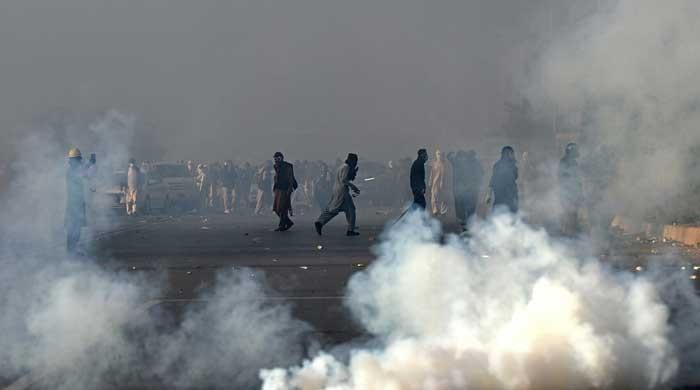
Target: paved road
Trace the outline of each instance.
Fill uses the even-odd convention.
[[[274,232],[277,223],[273,217],[248,217],[217,214],[204,216],[196,215],[124,218],[110,231],[98,234],[89,251],[108,268],[130,272],[156,280],[167,280],[166,288],[153,300],[154,304],[179,312],[184,305],[197,304],[198,290],[214,283],[217,273],[232,269],[237,270],[253,269],[262,272],[270,289],[269,299],[281,299],[291,302],[298,317],[310,323],[330,342],[345,341],[362,333],[349,319],[341,303],[347,281],[353,273],[362,270],[373,261],[372,247],[376,244],[389,216],[372,211],[359,215],[361,237],[346,237],[344,219],[341,215],[324,229],[324,234],[321,238],[313,231],[313,215],[295,217],[296,225],[288,232]]]
[[[315,330],[310,336],[324,343],[333,344],[364,336],[362,330],[352,322],[341,301],[347,282],[353,273],[360,271],[374,260],[372,249],[378,242],[385,225],[394,216],[371,210],[360,213],[359,217],[361,236],[350,238],[345,236],[344,219],[342,215],[325,228],[323,237],[318,237],[313,229],[313,215],[295,217],[297,224],[288,232],[273,232],[277,221],[272,217],[248,217],[217,214],[204,216],[194,215],[117,218],[112,225],[102,224],[93,236],[88,251],[108,269],[127,272],[139,277],[152,278],[156,284],[166,279],[165,289],[143,302],[150,310],[165,310],[178,315],[188,306],[201,304],[199,290],[214,283],[217,274],[225,271],[244,272],[252,268],[263,274],[267,284],[271,287],[266,299],[289,302],[293,305],[295,316],[313,325]],[[654,259],[659,244],[632,240],[617,242],[612,251],[603,257],[628,269]],[[688,264],[699,263],[697,253],[685,254]],[[30,375],[15,383],[23,389],[32,387],[22,384],[31,380]],[[157,383],[137,385],[133,388],[158,388]],[[454,231],[456,226],[447,224],[447,231]]]

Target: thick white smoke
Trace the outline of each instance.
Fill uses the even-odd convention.
[[[259,382],[258,369],[271,366],[296,364],[301,356],[301,337],[308,327],[291,316],[291,306],[277,301],[266,300],[265,278],[249,270],[240,270],[220,276],[214,288],[200,291],[201,303],[187,309],[182,317],[173,322],[170,315],[147,305],[160,296],[165,285],[164,275],[143,277],[137,273],[119,272],[101,267],[104,259],[91,256],[89,245],[85,245],[86,256],[74,257],[65,254],[63,223],[67,145],[59,141],[61,131],[49,127],[30,132],[18,146],[29,153],[19,155],[13,166],[16,175],[8,191],[2,194],[0,237],[0,335],[0,378],[4,383],[28,375],[35,388],[70,390],[104,388],[113,385],[139,384],[150,381],[165,384],[169,387],[250,388]],[[101,178],[107,179],[111,170],[127,162],[132,141],[133,117],[112,111],[82,127],[70,125],[70,132],[87,160],[91,151],[96,151],[98,168],[103,175],[91,184],[99,187]],[[111,220],[98,208],[84,231],[85,243],[98,218],[108,222],[101,228],[109,228]],[[100,207],[92,203],[87,195],[88,209]],[[75,140],[90,139],[84,146]]]
[[[302,339],[305,331],[309,330],[308,325],[294,318],[291,313],[291,306],[277,302],[272,303],[264,298],[268,293],[260,281],[265,279],[260,272],[244,269],[220,274],[217,279],[217,286],[214,290],[203,293],[201,297],[205,302],[191,305],[186,312],[181,326],[171,333],[161,334],[158,338],[158,351],[154,367],[155,373],[169,385],[176,388],[200,388],[204,387],[227,388],[251,388],[258,384],[257,372],[260,368],[298,361],[302,355]]]
[[[602,0],[599,13],[575,26],[569,26],[570,34],[560,34],[543,57],[531,93],[539,106],[559,116],[559,129],[566,131],[582,131],[578,139],[584,146],[583,153],[593,167],[594,180],[607,182],[593,190],[609,193],[596,204],[637,218],[661,217],[681,218],[692,213],[697,216],[697,187],[700,182],[696,170],[700,137],[697,124],[700,120],[700,86],[697,82],[696,70],[700,65],[700,31],[697,21],[700,16],[700,3],[693,0],[675,0],[668,2],[649,0]],[[598,150],[606,147],[614,158],[604,158]],[[605,171],[612,169],[614,174],[607,176]]]
[[[473,236],[468,241],[451,235],[441,244],[439,226],[415,214],[388,232],[385,242],[379,246],[378,259],[366,271],[356,275],[350,280],[347,304],[364,326],[384,344],[380,348],[354,348],[347,361],[322,353],[298,367],[261,371],[265,390],[300,389],[306,390],[327,389],[453,389],[654,388],[668,385],[678,370],[679,362],[671,336],[670,313],[652,279],[610,269],[593,258],[580,258],[565,245],[557,243],[543,231],[529,227],[518,218],[505,214],[473,227]]]

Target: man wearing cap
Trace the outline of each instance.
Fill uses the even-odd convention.
[[[351,182],[356,178],[357,170],[358,158],[357,154],[349,153],[345,162],[337,171],[333,190],[333,194],[327,206],[315,223],[316,232],[322,236],[322,227],[342,211],[344,211],[348,225],[346,235],[349,236],[357,236],[360,234],[355,231],[356,213],[353,197],[360,194],[360,190]],[[349,194],[351,189],[354,195]]]
[[[273,211],[280,217],[278,228],[274,231],[286,231],[294,225],[293,221],[289,217],[291,210],[291,194],[299,187],[294,175],[293,165],[285,161],[282,152],[276,152],[274,155],[274,168],[275,172],[273,189],[274,193]]]
[[[71,148],[68,153],[68,169],[66,175],[66,188],[67,192],[66,207],[64,218],[64,226],[67,234],[66,247],[68,253],[73,254],[77,253],[77,246],[80,238],[82,226],[86,226],[86,211],[84,191],[84,179],[93,175],[95,170],[96,157],[92,153],[89,164],[83,164],[82,159],[82,154],[78,148]]]

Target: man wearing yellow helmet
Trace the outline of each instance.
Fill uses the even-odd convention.
[[[85,199],[84,192],[84,178],[92,175],[96,161],[95,154],[92,154],[88,164],[83,164],[82,155],[79,149],[74,147],[69,150],[68,155],[68,168],[66,176],[66,183],[67,197],[66,210],[64,218],[64,225],[66,229],[67,236],[66,245],[67,251],[72,254],[77,252],[77,245],[80,239],[81,228],[86,225]]]

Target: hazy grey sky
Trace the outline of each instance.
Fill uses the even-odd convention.
[[[5,152],[12,148],[12,134],[23,123],[54,109],[85,113],[115,108],[133,114],[156,129],[169,158],[208,157],[262,158],[279,149],[294,158],[328,158],[354,150],[374,158],[412,153],[417,146],[464,145],[486,130],[498,128],[502,122],[504,100],[520,96],[516,87],[526,60],[535,53],[552,14],[562,16],[562,5],[550,15],[552,0],[178,0],[3,0],[0,4],[0,122]]]

